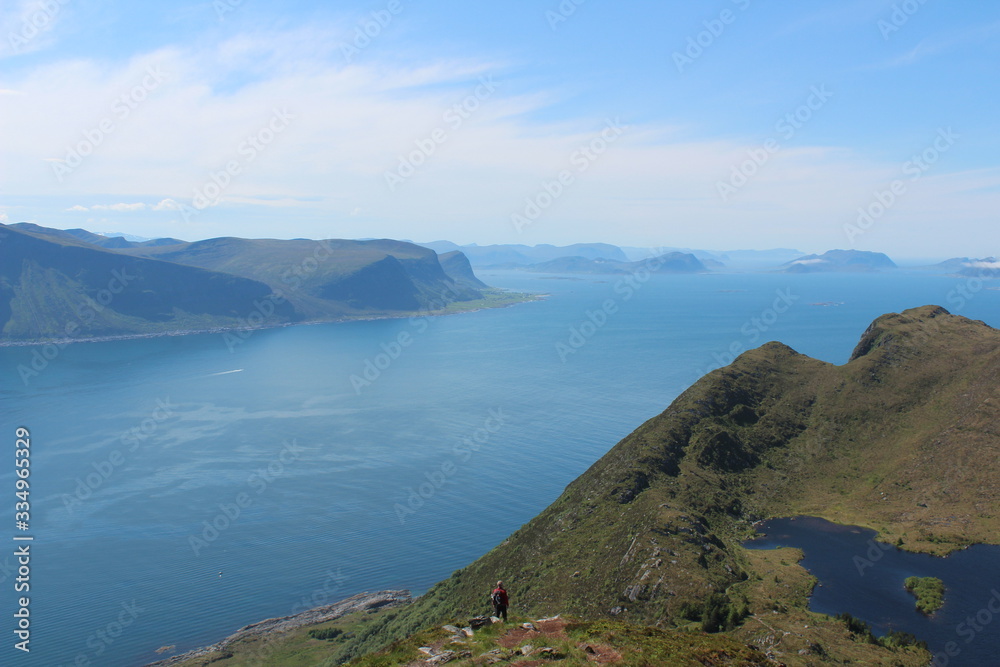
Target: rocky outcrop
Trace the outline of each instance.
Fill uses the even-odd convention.
[[[268,619],[242,627],[235,633],[215,644],[150,664],[145,667],[166,667],[213,653],[224,653],[231,644],[244,639],[289,631],[299,627],[321,623],[336,619],[349,614],[404,604],[411,600],[410,592],[406,590],[389,590],[372,593],[362,593],[329,605],[319,607],[294,615]]]

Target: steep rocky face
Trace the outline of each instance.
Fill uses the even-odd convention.
[[[485,288],[488,286],[478,279],[475,275],[470,262],[466,255],[460,251],[452,251],[439,255],[439,260],[442,268],[451,279],[474,289]]]
[[[343,302],[354,309],[361,310],[367,308],[386,310],[418,310],[420,305],[416,288],[399,260],[390,255],[343,277],[339,280],[326,283],[319,291],[319,296],[325,299]]]

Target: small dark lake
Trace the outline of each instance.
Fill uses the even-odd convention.
[[[811,597],[810,608],[816,612],[832,615],[847,612],[870,623],[878,636],[895,629],[908,632],[927,642],[935,657],[933,667],[972,667],[1000,665],[1000,546],[976,545],[943,558],[907,552],[874,540],[875,532],[866,528],[838,525],[812,516],[769,520],[759,527],[762,537],[747,542],[745,546],[752,549],[799,548],[805,555],[800,564],[820,580]],[[931,618],[915,611],[915,598],[903,588],[903,581],[910,576],[932,576],[941,579],[945,586],[945,604]]]

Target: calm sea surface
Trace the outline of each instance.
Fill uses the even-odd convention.
[[[31,654],[25,657],[13,649],[13,465],[0,467],[7,547],[0,551],[2,662],[13,656],[29,665],[137,665],[157,658],[156,648],[174,645],[176,652],[212,643],[248,623],[322,604],[365,590],[407,588],[418,594],[497,544],[554,500],[568,483],[643,421],[659,413],[687,386],[738,351],[775,339],[822,360],[844,364],[867,324],[882,313],[933,303],[1000,328],[1000,291],[984,289],[959,297],[966,280],[899,272],[889,275],[726,275],[658,276],[631,285],[612,275],[569,279],[508,272],[481,274],[490,285],[549,294],[543,301],[455,316],[292,327],[258,331],[230,352],[221,333],[75,345],[62,349],[39,374],[23,382],[17,366],[30,364],[37,347],[0,348],[0,430],[13,450],[15,427],[29,427],[32,437]]]

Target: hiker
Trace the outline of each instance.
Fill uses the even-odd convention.
[[[491,594],[491,600],[494,610],[494,615],[506,622],[507,620],[508,596],[507,591],[504,589],[502,581],[498,581],[495,588]]]

